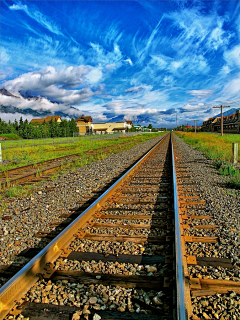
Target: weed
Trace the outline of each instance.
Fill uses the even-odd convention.
[[[41,172],[39,168],[37,168],[36,173],[36,177],[40,177],[41,176]]]
[[[54,181],[56,181],[58,179],[59,175],[60,174],[56,173],[55,174],[51,176],[51,180]]]
[[[228,175],[233,176],[238,176],[239,174],[239,170],[235,169],[236,168],[232,165],[228,163],[227,164],[223,163],[219,170],[219,172],[221,175],[228,176]]]
[[[229,186],[230,187],[236,189],[240,189],[240,172],[238,175],[232,176],[228,184]]]
[[[4,194],[7,197],[26,197],[30,195],[31,194],[31,190],[33,187],[34,186],[27,185],[25,186],[14,186],[6,190]]]
[[[214,162],[214,167],[218,169],[220,169],[222,167],[223,163],[223,161],[219,160],[218,160]]]
[[[7,207],[7,206],[6,202],[2,201],[1,200],[0,209],[0,215],[5,212],[5,211]]]

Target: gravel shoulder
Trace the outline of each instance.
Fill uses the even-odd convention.
[[[218,243],[187,243],[186,248],[187,254],[199,257],[227,258],[231,260],[232,265],[232,269],[220,267],[200,266],[189,266],[188,270],[190,277],[204,279],[210,279],[240,281],[240,236],[240,221],[239,217],[240,213],[240,190],[228,188],[229,177],[220,175],[212,160],[208,160],[202,153],[194,149],[176,136],[177,144],[184,162],[190,168],[189,177],[194,180],[200,193],[200,197],[206,201],[201,210],[188,209],[188,214],[212,216],[211,220],[200,221],[194,220],[185,222],[191,226],[183,231],[186,235],[218,237]],[[218,294],[211,296],[207,296],[192,298],[193,314],[193,319],[218,319],[222,320],[229,319],[240,319],[240,294],[234,292],[230,292],[226,294]],[[217,229],[197,229],[193,228],[198,224],[203,224],[216,225]]]

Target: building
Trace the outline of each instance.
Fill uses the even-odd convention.
[[[92,117],[90,116],[82,116],[76,120],[76,124],[79,129],[79,131],[80,135],[86,135],[84,134],[88,133],[92,131]]]
[[[234,113],[223,117],[223,131],[226,133],[240,133],[240,109]],[[202,127],[202,131],[209,132],[221,132],[221,117],[215,117],[217,118],[212,117],[214,118],[209,118],[208,120],[204,121]]]
[[[128,127],[128,129],[131,129],[133,126],[133,122],[131,121],[126,121],[126,123]]]
[[[43,123],[45,121],[46,123],[51,121],[51,120],[55,121],[55,120],[59,123],[63,122],[62,121],[60,116],[48,116],[45,118],[32,119],[30,122],[31,123]]]
[[[122,132],[124,133],[125,132],[129,129],[129,125],[125,122],[110,122],[108,123],[93,123],[92,126],[92,131],[98,133],[105,132],[107,133]]]
[[[141,125],[137,125],[133,126],[136,130],[137,131],[142,131],[143,127],[142,129]]]
[[[76,120],[80,135],[84,135],[90,133],[100,134],[104,133],[111,134],[115,132],[125,132],[130,129],[131,129],[132,125],[132,121],[120,122],[99,123],[93,123],[91,117],[87,117],[83,116]]]

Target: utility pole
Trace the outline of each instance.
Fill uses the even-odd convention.
[[[221,110],[221,136],[223,136],[223,108],[228,108],[231,106],[222,106],[222,105],[219,107],[215,106],[212,108],[220,108]]]
[[[200,120],[191,120],[194,121],[195,131],[195,135],[196,133],[196,122]]]
[[[177,130],[177,113],[176,115],[176,132]]]

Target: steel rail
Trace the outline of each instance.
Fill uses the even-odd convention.
[[[93,203],[82,213],[66,228],[57,236],[30,261],[14,276],[5,284],[4,284],[0,290],[0,320],[2,320],[16,304],[16,302],[20,300],[37,280],[38,280],[40,275],[46,273],[46,265],[54,262],[60,255],[63,251],[63,249],[68,247],[74,238],[74,236],[78,233],[80,228],[84,227],[94,215],[95,212],[98,211],[105,202],[119,187],[123,182],[127,180],[132,173],[138,168],[142,161],[148,158],[152,153],[166,137],[166,135],[154,146],[131,168],[110,187]]]
[[[175,241],[176,263],[176,275],[177,297],[177,319],[182,320],[186,320],[188,319],[185,300],[185,291],[184,293],[185,282],[183,266],[182,258],[181,241],[180,225],[178,207],[179,207],[178,200],[178,196],[176,176],[175,168],[174,153],[173,141],[172,136],[172,132],[171,135],[172,158],[173,179],[174,203],[175,228]]]

